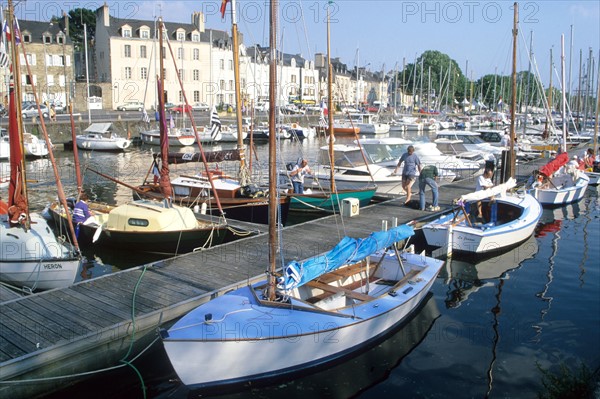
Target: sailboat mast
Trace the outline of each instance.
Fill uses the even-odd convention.
[[[231,0],[231,7],[232,29],[233,62],[235,91],[236,111],[237,133],[237,143],[240,156],[240,170],[244,170],[246,166],[245,163],[245,153],[243,141],[242,122],[242,106],[241,91],[240,74],[239,39],[236,16],[236,0]],[[245,172],[240,175],[245,179]]]
[[[13,89],[8,91],[10,96],[9,113],[9,119],[10,155],[10,170],[9,200],[8,206],[15,205],[15,199],[25,202],[17,205],[24,205],[27,216],[24,222],[25,229],[29,230],[30,226],[30,222],[28,212],[28,201],[25,164],[23,136],[23,121],[21,117],[22,112],[21,107],[21,85],[20,62],[16,40],[14,13],[13,5],[11,0],[9,0],[7,16],[9,29],[12,34],[10,36],[10,41],[12,65]],[[15,151],[19,153],[14,154]]]
[[[57,192],[59,200],[64,209],[68,209],[66,198],[58,170],[51,143],[40,107],[40,102],[35,85],[31,85],[34,100],[37,105],[40,119],[41,128],[46,145],[48,149],[48,155],[53,171],[57,188]],[[68,224],[74,247],[79,250],[77,239],[70,215],[68,217],[69,222]],[[25,45],[21,41],[21,46],[24,58],[28,76],[33,77],[25,49]],[[21,130],[19,131],[21,138],[23,137],[23,132],[22,119],[17,116]],[[16,93],[20,93],[20,86],[15,85]],[[20,161],[24,164],[24,158]],[[16,33],[11,36],[14,38]],[[20,103],[20,99],[16,102]]]
[[[518,28],[518,3],[514,2],[514,9],[513,33],[512,74],[512,83],[511,106],[510,143],[510,154],[509,158],[510,160],[509,169],[507,172],[506,176],[514,177],[516,166],[515,148],[514,144],[516,135],[515,134],[515,118],[517,79],[516,80],[517,70],[517,50]]]
[[[330,16],[329,3],[327,9],[327,65],[328,71],[327,75],[328,99],[328,130],[329,138],[328,143],[330,167],[330,190],[332,194],[336,191],[334,175],[335,172],[334,167],[335,163],[334,156],[334,131],[333,110],[334,112],[333,103],[333,90],[332,88],[333,72],[331,61],[330,44]],[[360,70],[357,67],[357,77]]]
[[[276,258],[278,246],[277,227],[277,212],[278,206],[276,188],[276,106],[277,80],[276,34],[277,30],[277,0],[271,0],[270,5],[270,40],[269,95],[269,162],[269,233],[269,258],[268,289],[268,300],[273,301],[276,296],[276,283],[274,273],[276,269]]]
[[[533,58],[533,30],[530,33],[530,46],[529,59],[528,68],[527,83],[525,97],[525,109],[523,123],[523,136],[525,136],[526,132],[527,120],[529,99],[530,88],[531,66],[531,61]]]
[[[566,90],[565,85],[566,81],[565,72],[565,61],[564,38],[564,33],[561,36],[561,75],[562,97],[562,137],[561,150],[563,153],[566,152],[567,147],[566,146],[567,134],[568,120],[566,110]]]
[[[172,199],[172,189],[169,175],[168,152],[168,148],[169,144],[168,139],[168,131],[164,106],[165,102],[164,75],[164,63],[163,59],[165,55],[164,42],[164,26],[162,18],[159,16],[158,23],[159,49],[159,67],[157,79],[158,106],[160,135],[161,159],[159,184],[162,195],[166,199]]]

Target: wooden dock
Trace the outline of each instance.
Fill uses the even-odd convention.
[[[268,266],[268,234],[260,234],[209,249],[134,268],[78,283],[70,287],[19,298],[6,294],[0,297],[0,397],[13,398],[34,396],[63,388],[67,384],[90,376],[77,374],[118,365],[127,353],[129,361],[157,337],[156,330],[159,326],[165,326],[212,297],[232,288],[247,284],[248,280],[263,276]],[[374,231],[380,230],[384,221],[391,227],[394,219],[400,224],[432,217],[433,213],[402,206],[404,199],[400,198],[361,208],[358,216],[343,219],[338,215],[330,216],[282,229],[282,262],[305,259],[331,249],[344,236],[365,237]],[[440,207],[448,209],[454,199],[475,189],[475,178],[440,187]],[[548,160],[537,160],[527,165],[518,165],[517,172],[522,179]],[[69,379],[56,377],[78,375]],[[431,202],[431,193],[427,192],[427,200]],[[418,200],[418,194],[412,198]]]

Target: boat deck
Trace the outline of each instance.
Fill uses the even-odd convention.
[[[81,282],[64,289],[54,290],[20,298],[0,293],[0,376],[5,383],[0,385],[0,397],[28,397],[40,392],[49,392],[64,386],[64,380],[58,379],[46,383],[18,384],[6,383],[8,381],[72,374],[116,365],[135,340],[130,359],[156,337],[156,327],[171,323],[215,294],[246,284],[252,277],[263,276],[268,266],[268,234],[263,230],[260,234],[211,248]],[[283,244],[281,257],[284,262],[307,258],[329,250],[344,236],[365,237],[373,231],[380,230],[385,220],[391,228],[394,217],[399,224],[433,217],[433,213],[402,206],[404,199],[399,198],[361,208],[358,216],[342,219],[338,214],[284,228],[281,234]],[[475,179],[470,179],[445,185],[440,189],[440,207],[448,209],[454,199],[475,189]],[[526,179],[534,168],[546,163],[545,158],[526,164],[516,165],[520,180]],[[427,200],[431,202],[431,193],[427,192]],[[418,201],[418,194],[412,198]]]

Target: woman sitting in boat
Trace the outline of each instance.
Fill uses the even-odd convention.
[[[79,201],[76,204],[73,211],[73,223],[76,224],[85,223],[88,219],[94,215],[93,211],[90,210],[88,205],[86,201],[89,199],[86,193],[81,193]]]

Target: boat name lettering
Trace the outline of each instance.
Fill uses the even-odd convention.
[[[49,264],[44,264],[44,269],[48,270],[57,269],[61,269],[63,268],[61,264],[57,263],[47,263]]]

